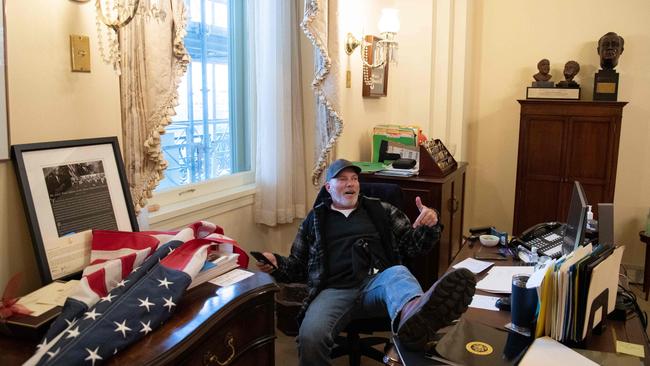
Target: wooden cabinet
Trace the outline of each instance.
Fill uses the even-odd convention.
[[[443,274],[461,247],[464,210],[465,178],[467,163],[461,162],[456,170],[444,177],[438,178],[419,176],[405,178],[381,176],[370,174],[361,174],[361,182],[393,183],[401,186],[404,196],[404,211],[412,222],[417,218],[419,212],[415,204],[415,197],[420,196],[424,205],[437,209],[441,214],[440,220],[444,227],[439,244],[429,254],[420,256],[410,264],[413,273],[425,290],[431,286],[439,276]]]
[[[566,221],[573,181],[579,181],[585,190],[588,202],[594,205],[595,212],[597,202],[613,202],[621,125],[622,109],[627,102],[519,100],[521,107],[513,233],[516,236],[534,224],[549,221]]]
[[[271,277],[264,273],[258,273],[224,289],[209,283],[202,284],[187,292],[180,302],[173,316],[153,332],[108,360],[107,364],[116,365],[273,365],[275,360],[274,345],[275,340],[274,295],[278,288]],[[37,342],[0,337],[0,364],[5,365],[21,364],[33,354]]]

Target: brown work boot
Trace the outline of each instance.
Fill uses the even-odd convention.
[[[397,334],[402,345],[411,350],[423,350],[426,343],[432,340],[437,330],[449,325],[454,320],[458,319],[466,310],[471,301],[475,291],[476,281],[474,274],[469,270],[462,268],[445,273],[426,293],[421,296],[413,299],[406,304],[402,310]]]

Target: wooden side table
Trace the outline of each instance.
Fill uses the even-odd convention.
[[[650,288],[650,269],[648,268],[650,261],[650,248],[647,247],[650,245],[650,233],[646,233],[644,230],[639,232],[640,239],[646,246],[645,254],[644,273],[643,290],[645,294],[645,300],[648,301],[648,296]]]

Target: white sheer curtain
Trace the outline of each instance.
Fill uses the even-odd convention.
[[[256,175],[255,222],[273,226],[277,224],[290,223],[296,218],[304,217],[306,206],[305,163],[303,145],[302,94],[300,74],[298,18],[296,8],[297,0],[265,0],[249,2],[249,15],[251,36],[254,53],[250,65],[254,70],[249,75],[254,77],[251,86],[252,116],[255,122],[256,138]]]

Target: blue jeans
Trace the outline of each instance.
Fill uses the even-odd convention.
[[[330,365],[330,353],[334,345],[334,338],[352,319],[377,317],[389,315],[391,321],[393,333],[397,331],[396,319],[402,308],[407,302],[417,296],[422,295],[422,290],[418,282],[405,266],[396,265],[368,278],[360,287],[347,289],[335,289],[329,288],[321,291],[308,307],[297,338],[300,365]]]

